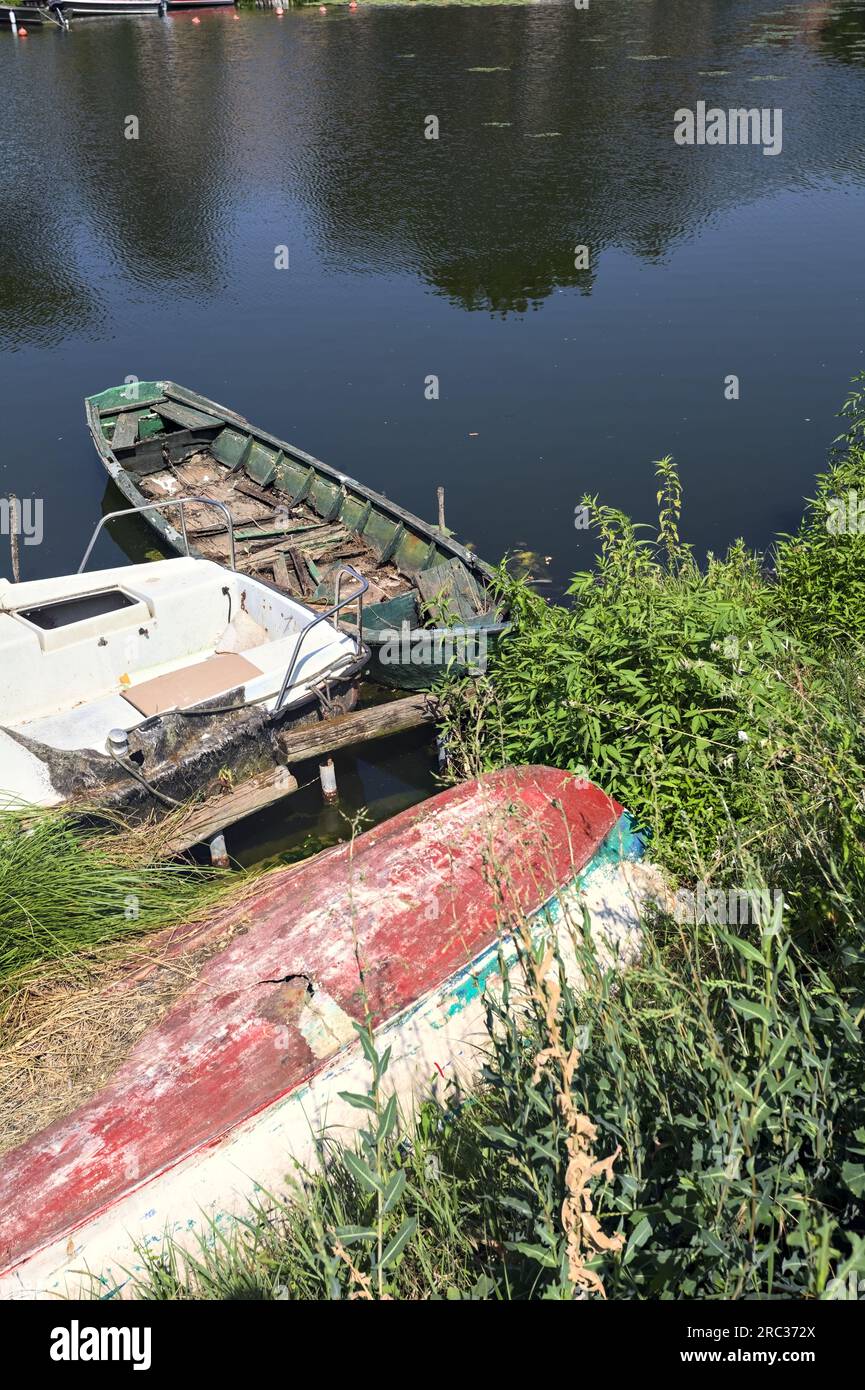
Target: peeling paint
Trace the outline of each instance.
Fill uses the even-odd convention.
[[[320,1059],[330,1056],[346,1044],[355,1040],[356,1036],[354,1022],[335,1000],[321,989],[306,1001],[298,1022],[298,1027],[314,1055]]]
[[[342,1134],[357,1127],[359,1113],[340,1099],[340,1091],[365,1090],[370,1075],[352,1024],[365,1016],[358,986],[358,954],[380,1047],[394,1048],[388,1078],[406,1111],[447,1076],[466,1082],[477,1072],[486,1042],[483,993],[499,982],[500,880],[486,872],[490,863],[506,865],[508,910],[531,917],[533,933],[557,931],[567,972],[573,968],[565,926],[580,920],[584,902],[610,956],[625,961],[639,949],[639,901],[649,882],[640,867],[617,859],[611,841],[621,847],[620,808],[599,790],[551,768],[508,769],[446,792],[344,845],[267,879],[258,897],[242,907],[253,926],[210,960],[195,985],[139,1043],[100,1095],[0,1161],[0,1288],[0,1296],[22,1297],[71,1291],[82,1267],[120,1285],[134,1262],[134,1244],[188,1232],[192,1217],[231,1221],[258,1188],[280,1194],[293,1161],[312,1166],[317,1161],[316,1135],[337,1126]],[[314,994],[268,983],[301,972],[314,982]],[[401,900],[390,889],[414,882],[415,904]],[[233,908],[216,917],[211,930],[222,932]],[[419,912],[416,903],[436,903],[435,917]],[[71,1231],[76,1235],[74,1260],[65,1253]],[[515,955],[510,942],[504,965],[511,970]]]

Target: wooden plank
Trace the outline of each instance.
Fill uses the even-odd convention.
[[[267,504],[274,511],[279,503],[279,494],[265,490],[246,478],[239,478],[234,484],[234,490],[244,495],[255,499]]]
[[[272,565],[279,555],[284,555],[286,548],[286,541],[284,540],[280,543],[272,544],[266,544],[257,549],[251,548],[251,544],[244,544],[243,553],[244,563],[255,569]]]
[[[213,537],[219,535],[226,536],[227,532],[226,524],[207,526],[198,528],[187,526],[187,534],[191,540],[198,540]],[[237,540],[237,535],[235,532],[235,537]]]
[[[278,554],[285,552],[289,544],[293,546],[304,556],[318,559],[320,552],[327,550],[344,539],[338,532],[338,527],[336,533],[332,532],[328,534],[324,531],[310,538],[289,533],[286,537],[273,543],[265,542],[259,549],[251,549],[246,552],[248,558],[257,565],[270,564]],[[254,546],[255,541],[248,541],[245,545]]]
[[[235,531],[235,538],[239,541],[264,541],[314,530],[320,530],[328,524],[324,522],[313,522],[289,520],[282,524],[275,524],[268,518],[267,526],[251,527]]]
[[[195,430],[206,428],[218,428],[223,422],[218,418],[172,401],[159,403],[157,409],[158,413],[163,419],[181,426],[186,429]]]
[[[318,550],[327,549],[333,545],[349,542],[353,545],[358,545],[358,538],[339,523],[325,523],[320,530],[300,534],[296,537],[292,536],[292,541],[301,551],[315,555]]]
[[[364,549],[351,548],[350,545],[343,544],[320,553],[316,552],[316,560],[326,567],[334,564],[338,561],[343,563],[361,561],[367,553]],[[312,564],[311,559],[307,556],[308,563]]]
[[[436,717],[436,706],[428,694],[417,694],[365,709],[281,734],[276,738],[288,764],[328,754],[353,744],[370,741],[432,722]]]
[[[131,447],[136,443],[138,431],[138,414],[136,410],[131,410],[118,415],[111,441],[111,446],[114,451]]]
[[[283,591],[291,592],[291,582],[287,562],[285,556],[281,554],[275,558],[273,565],[273,573],[274,581]]]
[[[470,612],[465,617],[476,617],[489,609],[489,596],[482,592],[474,577],[460,561],[454,559],[453,564],[455,589],[464,598]]]
[[[296,546],[288,545],[285,552],[293,567],[297,577],[301,597],[311,596],[316,587],[307,567],[303,554]]]
[[[299,787],[296,779],[283,767],[277,767],[247,779],[226,795],[220,794],[190,809],[179,825],[177,832],[166,844],[167,855],[178,855],[211,838],[226,827],[273,804],[296,791]]]
[[[460,561],[453,559],[418,574],[415,580],[416,587],[434,622],[446,624],[450,616],[465,620],[475,615],[477,610],[458,582],[458,575],[462,567]]]
[[[122,402],[99,410],[99,419],[106,420],[129,409],[130,405],[136,409],[144,407],[159,406],[165,399],[164,394],[149,394],[141,393],[137,395],[130,395]]]
[[[287,764],[328,755],[340,749],[405,731],[433,721],[436,713],[434,704],[426,694],[417,694],[277,735],[280,751]],[[279,801],[298,789],[298,783],[285,766],[279,766],[245,780],[230,791],[193,807],[179,825],[177,833],[169,842],[168,853],[179,854],[204,841],[240,820]]]

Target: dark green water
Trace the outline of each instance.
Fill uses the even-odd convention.
[[[684,532],[700,551],[722,549],[738,534],[758,548],[795,522],[831,439],[848,378],[863,366],[863,249],[865,237],[865,4],[756,2],[749,0],[593,0],[587,13],[563,3],[508,7],[380,7],[285,13],[216,11],[158,19],[91,21],[18,39],[0,31],[4,123],[0,200],[0,396],[3,408],[0,490],[44,499],[45,542],[22,551],[25,577],[73,569],[107,496],[84,426],[81,397],[127,377],[171,377],[211,396],[432,518],[437,484],[446,485],[448,523],[492,560],[513,547],[548,555],[553,594],[590,558],[590,541],[572,525],[575,504],[589,491],[649,521],[654,503],[652,459],[673,452],[685,484]],[[672,139],[675,109],[707,105],[783,108],[783,151],[773,158],[754,147],[679,148]],[[425,751],[350,766],[354,799],[412,800],[428,786]],[[137,558],[148,547],[147,533],[124,530],[124,549]],[[740,400],[724,399],[724,377],[740,377]],[[574,269],[575,245],[590,247],[590,269]],[[275,247],[288,246],[290,270],[275,270]],[[425,399],[425,377],[439,376],[440,399]],[[426,116],[439,117],[439,140],[424,139]],[[139,140],[123,138],[127,116],[139,118]],[[119,551],[107,538],[98,558],[115,561]]]

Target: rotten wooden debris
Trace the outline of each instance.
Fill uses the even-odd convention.
[[[168,855],[179,855],[199,844],[211,842],[233,824],[278,802],[298,790],[298,782],[290,770],[291,765],[315,758],[324,765],[335,751],[409,730],[435,720],[437,711],[435,702],[424,693],[391,701],[287,732],[279,737],[279,746],[285,764],[248,778],[219,795],[191,807],[178,825],[177,832],[165,845]],[[333,791],[336,787],[335,778],[329,785]]]

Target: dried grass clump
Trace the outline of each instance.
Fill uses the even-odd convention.
[[[218,922],[203,922],[108,946],[35,969],[6,983],[0,991],[0,1154],[16,1146],[83,1103],[110,1079],[132,1050],[137,1040],[163,1017],[172,1003],[194,984],[206,962],[249,924],[239,918],[230,928]]]

